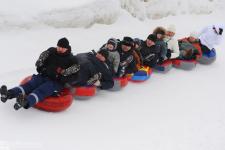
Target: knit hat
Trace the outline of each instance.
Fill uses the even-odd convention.
[[[122,41],[122,45],[131,46],[131,47],[134,46],[134,40],[130,37],[124,37]]]
[[[113,45],[114,48],[112,49],[116,49],[117,47],[117,41],[118,43],[117,39],[113,38],[110,38],[107,42],[107,44],[109,44]]]
[[[134,43],[138,45],[139,46],[140,46],[142,41],[140,41],[142,40],[138,38],[134,38]]]
[[[69,48],[70,46],[69,47],[69,42],[67,38],[63,37],[65,38],[62,38],[58,41],[57,46],[60,47],[65,48]]]
[[[104,59],[107,59],[109,54],[109,53],[106,49],[102,49],[99,51],[97,52],[106,58]]]
[[[157,38],[155,34],[151,34],[146,38],[154,42],[156,42]]]
[[[167,31],[169,31],[175,33],[176,32],[176,28],[174,24],[172,24],[167,27]]]

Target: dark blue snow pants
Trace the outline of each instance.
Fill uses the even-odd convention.
[[[55,81],[51,80],[50,79],[39,74],[37,75],[33,75],[31,80],[26,83],[26,84],[10,89],[9,92],[15,97],[17,97],[21,92],[23,95],[27,95],[26,98],[28,101],[29,107],[30,107],[34,106],[37,102],[42,101],[47,97],[53,95],[54,92],[62,90],[63,87],[64,86]]]

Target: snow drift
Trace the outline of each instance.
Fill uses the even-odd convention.
[[[224,8],[225,2],[221,0],[191,0],[187,1],[177,0],[108,0],[84,1],[82,4],[78,5],[76,1],[67,0],[64,4],[61,0],[57,0],[59,1],[58,6],[55,4],[54,6],[50,5],[45,5],[45,3],[39,7],[35,7],[30,3],[26,4],[29,9],[25,11],[17,10],[15,5],[15,9],[11,8],[11,12],[9,15],[7,10],[1,9],[0,14],[0,29],[15,28],[23,28],[27,29],[42,26],[47,26],[59,28],[66,28],[89,27],[95,23],[102,24],[111,24],[115,22],[121,15],[125,10],[129,13],[134,17],[140,20],[151,19],[158,19],[172,15],[189,14],[209,14],[219,9]],[[22,3],[27,3],[27,0],[22,0],[21,4]],[[3,4],[2,8],[5,8]]]

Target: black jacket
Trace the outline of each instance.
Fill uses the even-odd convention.
[[[71,75],[76,74],[79,69],[78,61],[77,60],[75,56],[71,53],[71,49],[69,47],[69,50],[62,54],[58,53],[56,48],[52,47],[47,50],[41,53],[40,57],[39,58],[36,63],[37,71],[44,76],[46,76],[53,80],[59,81],[62,84],[64,84],[68,82]],[[64,70],[64,72],[59,72],[62,70]]]
[[[75,56],[77,57],[80,67],[80,69],[77,76],[73,76],[75,77],[71,80],[71,84],[75,86],[87,86],[92,85],[98,80],[99,80],[101,84],[99,88],[104,89],[109,89],[113,87],[114,86],[113,75],[112,71],[113,73],[112,67],[109,62],[102,62],[96,58],[96,56],[92,53],[82,53]]]
[[[133,50],[134,52],[133,46],[132,49],[127,52],[125,52],[122,50],[122,46],[121,43],[119,43],[117,49],[118,53],[119,51],[120,57],[120,63],[117,74],[118,74],[119,77],[121,73],[121,72],[123,69],[124,68],[125,68],[124,72],[124,76],[126,74],[130,74],[135,72],[137,71],[136,62],[133,55]]]
[[[159,61],[160,55],[160,47],[156,45],[154,45],[150,47],[149,48],[146,44],[146,41],[142,41],[140,52],[142,56],[143,61],[143,65],[146,65],[150,67],[154,67],[157,63]]]

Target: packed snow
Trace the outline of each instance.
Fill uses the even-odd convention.
[[[225,107],[223,86],[225,82],[225,53],[224,49],[225,45],[224,39],[221,44],[217,46],[217,61],[210,65],[197,65],[193,71],[185,71],[174,68],[166,74],[154,73],[148,81],[138,84],[130,83],[122,90],[117,92],[101,91],[94,97],[86,101],[75,100],[70,108],[63,112],[57,113],[49,113],[34,109],[15,111],[13,107],[14,101],[10,101],[5,104],[0,104],[0,150],[50,150],[74,149],[81,150],[147,150],[151,149],[158,150],[225,150]],[[5,84],[11,87],[17,85],[22,78],[36,72],[34,65],[41,52],[52,46],[56,45],[58,38],[67,37],[70,41],[74,54],[97,49],[111,37],[120,38],[124,36],[138,37],[144,39],[151,33],[156,26],[167,26],[174,23],[177,28],[176,38],[188,36],[193,31],[199,31],[205,26],[216,23],[225,24],[224,13],[225,2],[221,0],[191,0],[187,1],[177,0],[86,0],[82,1],[64,0],[51,0],[47,2],[43,0],[36,1],[22,0],[18,1],[8,0],[0,0],[0,42],[1,46],[0,63],[0,85]]]

